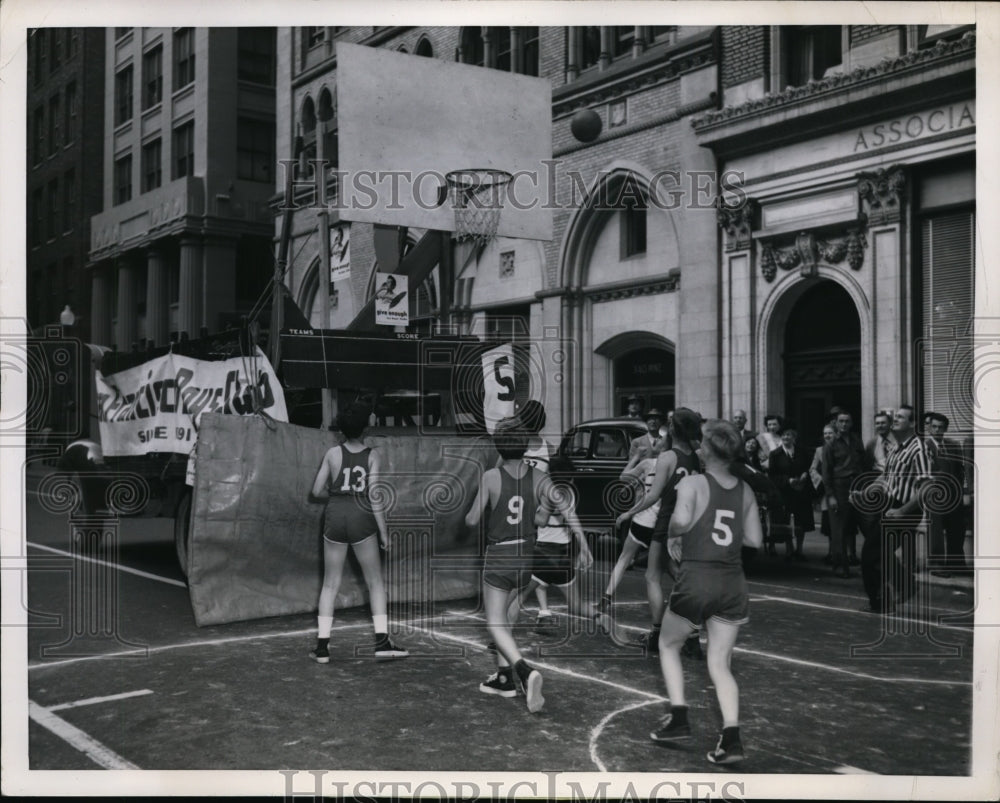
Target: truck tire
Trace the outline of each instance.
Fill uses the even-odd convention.
[[[187,579],[188,573],[189,547],[190,541],[192,503],[192,491],[186,488],[182,492],[178,503],[174,519],[174,533],[175,547],[179,565],[183,576]]]

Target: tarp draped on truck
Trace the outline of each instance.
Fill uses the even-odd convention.
[[[245,417],[205,414],[198,440],[188,567],[190,594],[196,622],[199,626],[314,611],[322,580],[322,519],[325,503],[309,499],[312,483],[325,451],[339,441],[334,434],[288,424],[269,424],[259,417]],[[370,490],[384,502],[392,541],[385,573],[390,603],[411,602],[420,611],[428,610],[433,601],[473,596],[479,589],[480,534],[465,527],[464,520],[483,470],[495,464],[498,456],[489,438],[425,433],[417,434],[365,435],[365,443],[382,449],[383,469],[379,484]],[[337,609],[366,603],[366,589],[359,569],[349,561],[336,600]]]

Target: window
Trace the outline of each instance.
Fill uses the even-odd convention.
[[[34,29],[31,34],[31,41],[34,48],[34,68],[33,73],[34,83],[36,86],[40,84],[42,80],[46,56],[46,48],[47,38],[43,29]]]
[[[593,450],[593,457],[615,458],[628,457],[629,445],[623,432],[617,429],[598,429],[596,433],[596,439]]]
[[[133,70],[131,65],[117,72],[115,80],[115,126],[131,120],[132,116]]]
[[[162,90],[163,86],[162,75],[162,46],[157,46],[143,56],[143,86],[142,109],[148,109],[160,103],[162,99]]]
[[[34,110],[32,122],[32,136],[33,158],[32,162],[35,166],[40,163],[45,153],[44,107],[40,106]]]
[[[174,80],[173,89],[176,91],[194,81],[195,75],[194,28],[181,28],[174,33],[173,49],[174,57]]]
[[[56,153],[61,143],[61,133],[62,115],[60,106],[61,102],[61,98],[58,94],[50,98],[49,107],[49,139],[48,146],[50,155]]]
[[[79,53],[79,30],[75,28],[67,29],[66,44],[66,54],[67,60],[74,58]]]
[[[61,28],[53,28],[49,30],[50,36],[50,42],[49,46],[50,56],[50,72],[55,72],[61,65],[63,42],[63,33]]]
[[[648,42],[652,42],[671,41],[676,34],[677,26],[648,26]]]
[[[76,120],[78,109],[77,86],[74,81],[66,85],[65,96],[64,114],[65,114],[63,135],[66,143],[68,144],[74,141],[76,132]]]
[[[632,51],[635,40],[635,26],[617,26],[612,29],[612,57],[616,57],[630,56]]]
[[[531,76],[539,76],[539,29],[535,27],[522,28],[522,48],[520,65],[517,70],[519,73]]]
[[[419,41],[416,48],[415,55],[423,57],[433,57],[433,47],[430,41],[426,37],[422,37]]]
[[[48,183],[47,190],[48,199],[46,235],[48,240],[54,240],[58,233],[58,228],[60,221],[58,215],[58,205],[59,194],[58,179],[53,179]]]
[[[528,74],[537,75],[538,65],[538,28],[521,28],[515,29],[506,26],[488,28],[468,27],[463,30],[461,39],[460,58],[461,62],[506,71],[522,72]],[[515,39],[512,34],[514,30],[520,35]]]
[[[646,253],[647,217],[647,204],[645,198],[634,181],[628,180],[623,184],[618,199],[620,207],[621,253],[622,259]]]
[[[71,231],[74,227],[77,213],[77,199],[76,178],[74,169],[70,169],[65,173],[63,189],[64,194],[63,207],[63,219],[62,230],[65,232]]]
[[[132,28],[126,27],[117,27],[114,29],[115,33],[115,40],[119,39],[126,35]]]
[[[162,180],[162,143],[159,138],[143,146],[141,156],[142,162],[141,166],[142,174],[142,192],[148,192],[161,186]]]
[[[129,154],[116,160],[114,166],[114,197],[113,201],[114,205],[118,205],[130,201],[132,196],[132,156]]]
[[[575,63],[569,61],[567,67],[572,70],[582,71],[598,64],[601,52],[601,45],[600,28],[596,26],[579,26],[567,28],[568,46],[567,52],[570,59],[575,58]]]
[[[842,63],[842,30],[840,26],[788,26],[783,29],[782,45],[785,76],[784,86],[802,86],[813,80],[820,80],[829,69],[838,66]]]
[[[326,39],[326,28],[319,26],[311,26],[306,28],[306,46],[311,49],[324,43]]]
[[[975,216],[972,210],[957,210],[929,216],[921,221],[921,274],[922,288],[920,306],[923,333],[922,392],[923,409],[941,412],[950,418],[949,434],[971,431],[972,419],[971,401],[974,393],[971,383],[974,348],[970,326],[974,313],[975,263]]]
[[[275,157],[275,127],[273,122],[250,119],[241,117],[238,121],[237,136],[238,178],[254,181],[272,182]]]
[[[240,28],[238,32],[238,80],[273,86],[275,81],[275,28],[254,27],[252,28]]]
[[[173,133],[173,179],[194,174],[194,122],[190,121],[176,128]]]
[[[38,188],[33,191],[32,196],[30,244],[34,247],[41,245],[43,236],[44,206],[44,192],[42,188]]]
[[[975,24],[966,24],[958,25],[953,24],[949,25],[917,25],[917,47],[922,48],[932,47],[939,41],[945,41],[959,39],[967,32],[975,30]]]

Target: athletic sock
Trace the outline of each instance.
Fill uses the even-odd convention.
[[[376,635],[383,634],[387,634],[387,624],[388,618],[386,614],[374,615],[372,617],[374,625],[374,628]]]
[[[688,705],[673,706],[672,704],[670,711],[671,717],[671,722],[680,725],[688,724]]]
[[[324,639],[329,640],[334,616],[323,616],[321,615],[317,617],[318,619],[318,636],[321,640]]]
[[[730,727],[724,727],[722,733],[722,747],[725,748],[733,744],[740,742],[739,726],[734,726]]]
[[[546,618],[552,616],[551,612],[548,608],[542,609],[540,608],[537,614],[538,618]]]
[[[532,669],[522,658],[514,665],[514,669],[522,683],[522,684],[526,683],[528,677],[532,670]]]

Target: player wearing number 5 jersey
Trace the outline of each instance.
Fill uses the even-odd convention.
[[[729,471],[729,465],[742,448],[740,435],[728,421],[712,420],[705,425],[701,451],[705,462],[705,474],[683,479],[677,486],[677,500],[669,526],[667,548],[673,558],[680,560],[679,574],[664,614],[660,639],[660,664],[672,708],[662,726],[650,736],[655,741],[672,746],[690,739],[680,648],[691,632],[706,624],[708,632],[708,668],[722,712],[723,732],[715,749],[706,756],[711,763],[726,764],[742,760],[744,755],[739,733],[739,691],[729,665],[740,625],[748,621],[749,610],[747,584],[742,570],[741,547],[760,547],[763,539],[753,490]]]
[[[323,526],[324,576],[318,604],[318,641],[310,656],[319,663],[329,663],[329,640],[333,621],[335,600],[342,577],[348,546],[352,547],[360,564],[368,591],[375,633],[375,659],[381,661],[405,657],[409,654],[391,642],[388,636],[387,597],[382,575],[379,545],[385,550],[388,546],[388,530],[382,510],[370,496],[370,488],[377,483],[381,464],[379,451],[365,446],[360,438],[368,422],[369,411],[366,406],[354,404],[337,415],[337,426],[345,437],[344,443],[327,451],[313,483],[312,495],[317,498],[328,497]]]

